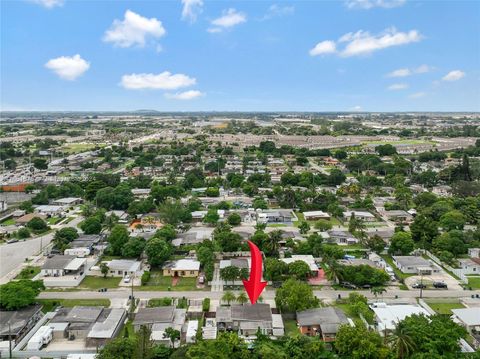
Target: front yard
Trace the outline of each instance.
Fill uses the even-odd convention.
[[[162,272],[157,270],[151,271],[151,274],[150,279],[146,285],[140,287],[136,287],[137,290],[148,291],[152,290],[167,291],[169,290],[174,291],[189,291],[204,290],[196,287],[197,277],[181,277],[176,279],[176,285],[173,285],[173,277],[167,276],[163,276]]]
[[[121,278],[117,277],[108,277],[106,278],[94,276],[86,276],[84,280],[82,281],[78,287],[80,289],[91,289],[95,290],[103,288],[110,288],[108,289],[118,288]]]
[[[480,276],[469,276],[468,279],[468,286],[472,288],[473,289],[480,289]]]
[[[461,303],[457,302],[436,302],[426,301],[426,302],[436,313],[440,314],[444,314],[451,315],[452,313],[451,309],[456,309],[465,308]]]

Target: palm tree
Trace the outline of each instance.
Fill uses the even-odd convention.
[[[280,246],[280,242],[282,238],[283,231],[279,230],[273,230],[268,236],[265,241],[264,246],[267,250],[269,254],[273,255],[278,253]]]
[[[249,301],[249,299],[245,292],[241,292],[236,299],[237,302],[243,305]]]
[[[387,341],[396,354],[397,358],[401,359],[408,358],[415,350],[415,344],[409,331],[407,327],[403,322],[399,322],[399,323],[395,325],[395,328],[387,339]]]
[[[236,299],[236,297],[233,292],[229,291],[226,291],[222,297],[222,301],[227,302],[228,305],[230,305],[230,303]]]
[[[328,267],[326,271],[327,278],[331,281],[338,282],[341,280],[342,274],[340,265],[333,259],[332,259],[327,262]]]
[[[376,286],[371,288],[371,293],[374,294],[376,301],[377,299],[378,294],[382,294],[387,291],[386,290],[385,287],[380,286]]]

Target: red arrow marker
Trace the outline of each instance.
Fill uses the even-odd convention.
[[[243,280],[243,284],[252,304],[255,304],[258,298],[267,284],[267,282],[262,282],[262,256],[260,251],[256,245],[253,242],[249,241],[248,242],[250,248],[251,256],[251,267],[249,280]]]

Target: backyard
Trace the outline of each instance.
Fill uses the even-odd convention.
[[[298,328],[296,320],[290,319],[284,319],[284,323],[285,333],[286,336],[294,336],[300,334],[299,328]]]

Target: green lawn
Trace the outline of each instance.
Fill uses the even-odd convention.
[[[16,279],[31,279],[35,277],[41,271],[41,267],[37,266],[28,266],[24,268],[23,268],[19,274],[14,278]]]
[[[451,309],[455,309],[464,308],[464,307],[461,303],[457,302],[436,303],[435,302],[426,301],[426,302],[436,313],[441,314],[446,314],[451,315],[452,313]]]
[[[43,305],[42,311],[45,313],[54,310],[58,306],[68,307],[81,306],[99,306],[110,307],[110,300],[108,299],[49,299],[38,299],[38,303]]]
[[[0,225],[5,226],[13,225],[15,224],[15,220],[12,218],[8,218],[10,219],[7,219],[0,223]]]
[[[473,288],[471,289],[480,289],[480,276],[469,276],[468,279],[468,286],[471,287]]]
[[[268,227],[287,227],[287,225],[282,223],[272,223],[268,224]]]
[[[108,277],[106,278],[94,276],[86,276],[85,278],[80,284],[78,288],[85,289],[116,288],[117,288],[120,282],[121,278],[117,277]]]
[[[47,223],[50,225],[54,225],[61,221],[63,219],[61,218],[55,217],[51,217],[47,219]]]
[[[292,336],[299,335],[300,333],[298,326],[297,328],[297,323],[295,320],[291,319],[284,319],[285,335],[288,336]]]
[[[155,290],[164,291],[168,290],[175,291],[186,291],[203,290],[196,287],[196,277],[192,278],[184,277],[186,278],[180,278],[176,286],[172,286],[172,277],[167,276],[163,276],[162,272],[157,270],[156,272],[155,270],[151,272],[151,276],[149,282],[145,286],[137,287],[136,290],[146,291]]]

